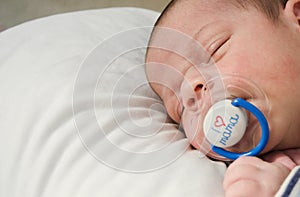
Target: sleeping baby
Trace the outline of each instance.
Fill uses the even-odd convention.
[[[297,168],[300,164],[300,101],[300,36],[300,0],[173,0],[166,8],[156,22],[150,41],[146,56],[146,71],[149,82],[154,91],[160,96],[170,117],[177,123],[182,125],[187,137],[193,146],[203,152],[209,157],[220,160],[237,159],[230,164],[225,175],[223,186],[226,196],[274,196],[292,170]],[[230,153],[241,153],[254,150],[259,146],[258,156],[247,154],[233,158],[221,156],[211,148],[211,142],[205,134],[206,120],[212,106],[217,105],[231,105],[231,101],[235,101],[239,98],[257,111],[252,113],[246,107],[230,119],[231,126],[226,128],[228,133],[220,141],[221,150]],[[225,146],[236,124],[239,120],[245,120],[246,131],[229,146]],[[213,123],[216,128],[226,126],[224,119],[220,116],[216,116]],[[234,156],[243,154],[232,154]]]

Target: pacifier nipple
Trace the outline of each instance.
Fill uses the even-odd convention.
[[[240,141],[244,135],[247,127],[248,121],[247,114],[244,109],[236,107],[231,104],[231,100],[227,99],[216,103],[210,108],[205,117],[203,125],[203,131],[205,136],[210,143],[215,146],[224,148],[229,147],[234,145]]]

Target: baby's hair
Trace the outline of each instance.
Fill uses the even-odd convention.
[[[270,19],[274,21],[277,21],[279,17],[280,13],[279,12],[279,8],[282,7],[284,8],[288,0],[228,0],[230,1],[238,6],[245,8],[246,8],[249,6],[251,6],[257,9],[267,16]]]
[[[260,11],[273,21],[277,21],[279,17],[279,8],[281,7],[285,7],[286,4],[288,0],[220,0],[216,2],[224,3],[228,3],[233,5],[238,8],[241,8],[246,9],[250,6],[254,7],[255,8]],[[186,1],[188,0],[172,0],[163,11],[158,19],[155,24],[155,26],[159,25],[163,20],[164,16],[168,14],[168,11],[174,7],[177,3]]]

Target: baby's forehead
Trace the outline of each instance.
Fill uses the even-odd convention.
[[[164,27],[156,26],[151,37],[149,44],[147,49],[146,62],[152,62],[169,65],[173,66],[177,68],[182,68],[188,62],[195,65],[205,63],[207,63],[210,58],[210,56],[207,50],[200,41],[197,36],[197,30],[190,32],[185,32],[178,29],[168,27]]]

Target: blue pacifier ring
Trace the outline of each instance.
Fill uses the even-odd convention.
[[[236,107],[241,107],[251,112],[257,119],[260,124],[262,131],[262,136],[257,146],[251,150],[246,152],[238,153],[231,152],[219,147],[212,145],[212,150],[216,153],[229,159],[234,160],[242,156],[255,156],[259,154],[265,147],[266,146],[269,139],[269,128],[268,123],[265,117],[261,111],[256,107],[242,98],[237,98],[233,100],[232,100],[231,104]]]

